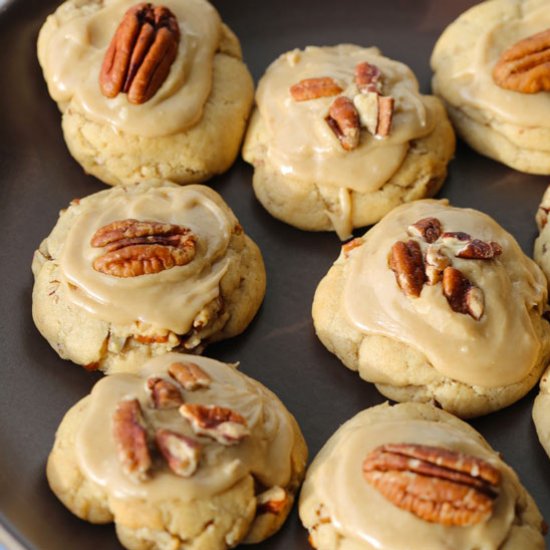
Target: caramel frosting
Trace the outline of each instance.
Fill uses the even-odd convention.
[[[295,50],[282,55],[269,67],[259,83],[256,95],[256,101],[260,116],[251,120],[251,126],[261,123],[265,125],[267,133],[265,159],[277,172],[300,179],[314,182],[321,188],[325,186],[350,189],[364,193],[378,190],[400,167],[407,153],[410,141],[428,134],[432,131],[435,122],[431,112],[419,93],[417,80],[407,66],[384,57],[377,48],[363,48],[352,45],[341,45],[333,47],[308,47],[304,50]],[[365,61],[378,67],[382,70],[383,95],[395,98],[395,108],[391,132],[387,138],[380,139],[362,130],[359,147],[351,151],[345,151],[325,119],[335,96],[295,102],[289,91],[292,85],[309,78],[330,77],[343,89],[342,94],[352,99],[360,93],[353,78],[356,65]],[[245,143],[244,156],[252,160],[256,156],[249,143]]]
[[[104,0],[100,2],[91,2],[77,9],[73,4],[64,4],[50,19],[39,36],[38,53],[51,96],[64,111],[69,103],[85,113],[87,117],[97,122],[109,125],[115,130],[148,137],[167,135],[188,129],[199,121],[212,87],[212,63],[221,38],[221,21],[215,9],[205,0],[162,0],[162,4],[173,12],[178,19],[181,37],[176,58],[166,79],[156,94],[144,104],[136,105],[129,103],[124,93],[110,100],[102,95],[98,79],[104,55],[116,29],[128,9],[136,4],[136,0]]]
[[[59,256],[60,279],[67,296],[75,304],[98,318],[118,325],[129,325],[138,321],[181,334],[190,330],[193,320],[203,307],[219,296],[219,285],[230,264],[227,252],[232,232],[238,222],[228,207],[216,193],[208,188],[196,185],[182,187],[174,184],[158,182],[150,184],[116,188],[93,195],[71,206],[71,225]],[[175,224],[189,228],[196,237],[196,250],[194,258],[186,265],[173,267],[158,273],[122,278],[96,271],[93,267],[94,261],[104,253],[104,249],[92,246],[91,241],[97,230],[115,221],[127,219]]]
[[[222,493],[251,473],[259,483],[266,487],[286,487],[291,480],[292,472],[291,456],[297,437],[291,417],[279,400],[263,386],[237,371],[235,367],[208,358],[169,353],[146,362],[136,374],[118,374],[105,377],[95,385],[88,400],[83,420],[76,435],[76,456],[80,467],[85,476],[106,489],[111,497],[145,499],[150,502],[174,499],[188,501]],[[113,414],[120,400],[138,398],[150,430],[167,429],[199,441],[202,445],[201,459],[197,470],[191,477],[185,478],[174,475],[160,458],[156,458],[153,474],[145,481],[137,482],[125,474],[118,457],[112,427]],[[154,409],[146,389],[146,379],[161,377],[171,381],[167,369],[173,362],[192,361],[211,377],[209,387],[183,392],[185,402],[189,404],[216,405],[229,408],[245,418],[250,434],[236,445],[224,446],[210,438],[196,436],[190,424],[176,409]]]
[[[519,2],[507,2],[505,8],[492,16],[484,18],[477,34],[473,35],[475,43],[468,51],[468,55],[457,55],[440,57],[442,46],[436,45],[432,59],[432,65],[437,72],[436,79],[444,88],[445,98],[454,106],[462,108],[472,107],[483,110],[500,121],[523,127],[550,127],[550,104],[547,93],[526,94],[504,89],[495,84],[492,77],[492,71],[502,53],[517,42],[550,27],[550,15],[547,2],[543,0],[527,0]],[[544,143],[539,143],[539,148],[544,148]]]
[[[344,294],[344,309],[351,323],[364,333],[382,335],[407,344],[424,354],[432,366],[441,374],[464,383],[486,387],[496,387],[520,382],[538,362],[541,345],[534,323],[547,299],[546,283],[540,269],[524,255],[514,238],[488,216],[475,210],[450,207],[443,201],[426,200],[416,202],[396,208],[366,234],[362,245],[350,251],[345,267],[347,273]],[[438,218],[445,232],[464,232],[476,239],[498,243],[502,248],[502,254],[490,260],[474,260],[455,257],[448,251],[452,264],[484,293],[485,311],[479,320],[452,310],[441,289],[441,284],[423,286],[419,297],[406,296],[396,282],[396,277],[388,265],[388,255],[395,241],[407,241],[411,238],[406,229],[419,220],[428,217]]]
[[[321,502],[323,507],[320,517],[328,517],[335,529],[353,548],[399,550],[409,550],[414,540],[414,547],[429,550],[456,548],[500,548],[515,520],[515,490],[508,475],[503,475],[498,496],[494,502],[492,514],[488,520],[471,526],[447,527],[441,524],[424,521],[411,513],[397,507],[364,479],[362,465],[366,456],[378,446],[390,443],[411,443],[441,447],[483,459],[501,471],[502,464],[493,451],[463,429],[445,422],[420,419],[403,419],[395,415],[371,415],[377,409],[369,409],[360,413],[341,427],[326,444],[310,466],[301,496],[300,509],[307,507],[310,499]]]

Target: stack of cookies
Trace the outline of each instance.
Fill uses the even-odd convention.
[[[455,147],[455,131],[476,150],[521,171],[550,174],[545,119],[550,81],[542,70],[550,47],[550,18],[543,0],[490,0],[465,13],[443,33],[432,54],[434,96],[421,94],[416,76],[404,63],[385,57],[378,48],[347,44],[291,50],[277,57],[258,82],[256,94],[237,39],[207,0],[167,0],[161,5],[123,0],[67,0],[45,21],[38,38],[38,55],[51,96],[62,112],[62,129],[69,151],[87,173],[114,187],[71,202],[33,256],[33,318],[39,331],[61,358],[106,375],[62,419],[46,468],[50,488],[72,513],[92,523],[114,523],[119,541],[128,549],[222,549],[262,541],[281,529],[305,476],[298,510],[312,546],[319,549],[543,549],[545,525],[536,504],[513,471],[465,419],[488,414],[516,403],[543,379],[532,411],[540,441],[550,454],[550,337],[548,307],[550,190],[544,197],[536,218],[540,231],[532,261],[510,233],[485,213],[431,198],[442,188]],[[200,183],[231,168],[243,142],[242,157],[255,168],[251,183],[257,199],[272,216],[303,231],[332,231],[345,243],[315,292],[311,311],[319,341],[345,365],[393,402],[361,410],[334,433],[306,471],[307,445],[295,418],[271,391],[230,364],[201,356],[207,345],[242,334],[257,314],[267,289],[263,255],[219,193]],[[377,225],[352,239],[355,228]]]

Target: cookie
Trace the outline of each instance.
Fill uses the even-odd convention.
[[[518,170],[536,174],[550,174],[550,108],[543,82],[550,87],[550,71],[533,57],[534,52],[550,44],[549,32],[542,36],[538,34],[550,27],[550,17],[545,0],[491,0],[477,5],[465,12],[445,30],[435,45],[430,64],[434,72],[432,86],[434,93],[443,99],[458,134],[476,151]]]
[[[313,231],[336,231],[341,238],[349,237],[352,229],[374,223],[394,207],[402,203],[433,195],[438,191],[446,175],[446,167],[454,152],[455,142],[453,131],[441,103],[437,98],[420,94],[415,76],[407,66],[383,56],[377,48],[363,48],[352,44],[330,47],[311,47],[282,54],[268,69],[258,84],[256,104],[243,146],[243,158],[254,166],[253,186],[257,198],[274,217],[301,229]]]
[[[241,542],[259,542],[279,529],[288,515],[304,472],[307,455],[306,445],[296,421],[276,396],[259,383],[239,372],[236,367],[207,358],[175,353],[170,353],[137,365],[132,374],[117,374],[102,378],[87,396],[70,409],[61,423],[47,465],[47,476],[51,489],[71,512],[92,523],[115,523],[117,535],[124,547],[131,549],[222,549],[235,546]]]
[[[85,170],[109,185],[126,184],[150,178],[167,179],[181,184],[203,181],[228,169],[237,155],[253,99],[253,81],[242,59],[239,41],[230,29],[224,25],[215,9],[205,0],[166,0],[163,5],[139,4],[132,0],[68,0],[49,16],[38,35],[38,56],[51,97],[56,101],[62,113],[62,128],[69,151]],[[154,35],[144,47],[143,60],[139,61],[141,39],[135,39],[139,32],[144,37],[148,32]]]
[[[546,189],[536,214],[536,221],[539,232],[539,235],[535,241],[534,250],[534,258],[544,273],[547,279],[550,280],[550,251],[548,250],[550,245],[550,225],[547,224],[548,220],[548,214],[550,211],[550,187]]]
[[[548,369],[540,380],[540,392],[534,402],[532,416],[540,442],[550,458],[550,372]]]
[[[300,497],[299,511],[302,522],[309,532],[311,545],[319,550],[389,548],[393,550],[498,548],[503,550],[530,549],[544,549],[543,519],[534,501],[521,484],[516,474],[475,430],[457,418],[430,405],[407,403],[393,406],[385,404],[362,411],[338,429],[325,445],[309,467]]]
[[[550,347],[550,325],[543,317],[547,296],[546,281],[539,267],[524,255],[514,238],[488,216],[478,211],[448,206],[446,201],[425,200],[398,207],[362,237],[344,245],[341,254],[317,288],[313,304],[313,319],[317,333],[323,344],[347,366],[375,385],[382,394],[396,401],[436,402],[445,409],[461,417],[474,417],[505,407],[525,395],[537,382],[549,359]]]
[[[113,188],[73,202],[61,213],[57,224],[35,253],[32,266],[35,279],[33,294],[33,318],[39,330],[61,357],[87,367],[108,372],[125,369],[146,358],[173,350],[200,352],[207,343],[237,335],[247,327],[261,304],[265,290],[265,270],[260,250],[244,233],[235,216],[219,195],[208,187],[198,185],[180,186],[170,182],[152,181],[130,186]]]

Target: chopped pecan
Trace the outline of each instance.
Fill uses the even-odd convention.
[[[189,362],[185,363],[181,362],[174,362],[169,366],[168,371],[171,377],[175,379],[184,389],[192,391],[201,388],[209,387],[211,383],[211,377],[202,369],[194,363]]]
[[[550,28],[544,31],[519,41],[503,52],[493,70],[493,78],[496,84],[503,88],[523,93],[537,93],[541,91],[550,91]]]
[[[455,255],[460,258],[467,259],[492,259],[502,253],[502,248],[497,242],[486,242],[478,239],[474,239],[468,242],[464,247],[457,251]]]
[[[370,134],[375,135],[378,127],[378,117],[379,113],[378,100],[378,94],[371,92],[358,94],[353,98],[353,102],[358,112],[361,126],[365,127]]]
[[[390,96],[378,96],[378,121],[376,133],[376,136],[381,137],[387,137],[391,130],[392,122],[393,118],[394,98]]]
[[[541,204],[538,209],[536,215],[536,220],[539,230],[541,230],[546,226],[548,219],[548,215],[550,211],[550,208],[546,207]]]
[[[456,312],[469,315],[476,320],[480,319],[484,311],[484,301],[483,292],[472,284],[458,269],[451,267],[446,267],[443,273],[443,278],[442,282],[443,292],[452,310]]]
[[[485,460],[458,452],[438,447],[404,443],[383,445],[373,450],[363,461],[363,472],[365,479],[395,505],[412,513],[426,521],[451,526],[463,526],[472,525],[485,520],[491,515],[501,478],[501,472]]]
[[[397,283],[406,295],[416,297],[420,296],[425,280],[424,264],[420,245],[415,240],[410,240],[406,243],[398,241],[392,246],[388,262],[391,269],[395,275]]]
[[[212,438],[224,445],[233,445],[238,443],[244,438],[250,434],[247,424],[246,419],[236,412],[230,409],[215,405],[185,404],[180,407],[179,411],[191,424],[191,426],[195,433]]]
[[[458,242],[470,241],[472,239],[470,235],[464,232],[443,232],[440,237],[445,244],[454,244]]]
[[[156,443],[159,450],[165,459],[170,469],[177,475],[183,477],[189,477],[193,475],[197,469],[201,454],[202,446],[196,441],[182,434],[177,433],[167,429],[160,429],[156,431],[155,438]]]
[[[360,92],[365,93],[373,92],[378,94],[381,93],[381,70],[376,66],[367,62],[363,62],[356,65],[355,70],[355,82]]]
[[[442,253],[441,248],[435,244],[431,244],[427,247],[425,259],[427,284],[434,285],[438,283],[441,279],[442,274],[445,268],[450,265],[451,261],[446,255]]]
[[[123,471],[129,476],[136,480],[141,481],[147,479],[152,463],[147,442],[147,433],[145,428],[140,403],[136,398],[120,401],[113,415],[113,435],[117,445],[119,459],[122,465]]]
[[[258,495],[256,496],[257,505],[256,512],[258,515],[266,513],[278,514],[285,508],[288,503],[289,497],[286,491],[282,488],[278,486],[274,486]]]
[[[333,78],[327,77],[320,77],[318,78],[310,78],[302,80],[290,87],[290,94],[295,101],[303,101],[334,96],[342,92],[342,88],[335,82]]]
[[[169,334],[161,335],[148,335],[138,334],[133,336],[134,339],[139,342],[144,344],[165,343],[169,340]]]
[[[338,138],[342,146],[346,151],[350,151],[354,149],[359,145],[360,131],[359,115],[352,101],[348,97],[341,96],[336,98],[330,107],[328,115],[325,120]]]
[[[152,377],[147,380],[146,385],[149,391],[154,408],[161,409],[166,409],[179,407],[184,401],[179,389],[176,385],[169,381],[158,377]]]
[[[118,220],[102,227],[92,236],[91,243],[92,247],[105,247],[106,252],[94,260],[93,266],[95,270],[112,276],[124,278],[156,273],[177,266],[183,266],[190,262],[195,256],[196,240],[190,229],[182,226],[151,221],[139,221],[134,219]]]
[[[441,222],[437,218],[430,217],[419,220],[407,228],[409,235],[419,237],[423,239],[428,243],[432,243],[436,241],[441,234],[442,230]]]
[[[166,79],[177,54],[180,37],[179,25],[176,16],[165,6],[154,6],[149,3],[141,3],[132,7],[126,12],[113,37],[104,57],[99,78],[101,92],[108,98],[114,98],[121,92],[127,94],[128,101],[134,104],[141,104],[153,97]]]
[[[362,238],[355,238],[345,243],[342,247],[344,254],[347,257],[352,250],[362,245],[364,243],[363,242]]]

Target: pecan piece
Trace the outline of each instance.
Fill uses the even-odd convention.
[[[94,247],[104,247],[106,252],[94,260],[93,265],[95,270],[112,276],[124,278],[156,273],[173,267],[186,265],[194,258],[196,249],[196,239],[190,229],[182,226],[151,221],[139,221],[134,219],[118,220],[95,231],[90,243]]]
[[[357,110],[352,101],[348,97],[340,96],[334,100],[330,107],[328,115],[325,120],[338,138],[342,146],[346,151],[350,151],[354,149],[359,145],[360,133],[359,115]]]
[[[358,112],[361,126],[367,129],[370,134],[376,135],[378,124],[379,111],[378,100],[379,97],[377,93],[371,92],[358,94],[353,98],[353,102]]]
[[[201,388],[206,388],[210,386],[211,380],[210,376],[202,369],[194,363],[175,362],[170,365],[168,369],[170,376],[176,380],[184,389],[192,391]]]
[[[445,268],[450,265],[451,261],[446,255],[442,253],[440,247],[435,244],[431,244],[427,247],[425,260],[426,268],[425,267],[426,272],[427,284],[434,285],[438,283],[441,279],[442,274]]]
[[[492,259],[502,253],[502,248],[497,242],[486,242],[478,239],[474,239],[468,242],[464,247],[457,251],[455,255],[460,258],[467,259]]]
[[[452,310],[459,313],[470,315],[473,319],[478,320],[482,317],[484,310],[484,299],[483,292],[479,288],[474,286],[458,269],[452,267],[448,267],[444,269],[442,283],[443,293],[447,300]]]
[[[310,78],[302,80],[290,87],[290,94],[295,101],[305,101],[325,97],[329,97],[337,95],[342,92],[342,88],[330,77],[320,77],[318,78]]]
[[[167,429],[160,429],[156,431],[155,438],[156,443],[159,450],[165,459],[170,469],[177,475],[183,477],[189,477],[193,475],[197,469],[201,454],[202,446],[195,440],[186,436]]]
[[[117,445],[118,453],[118,457],[122,465],[123,470],[127,475],[136,480],[142,481],[148,478],[148,474],[152,464],[147,442],[147,433],[145,428],[140,403],[136,398],[120,401],[113,415],[113,435]]]
[[[420,247],[417,241],[410,240],[406,243],[398,241],[392,246],[388,262],[390,269],[394,272],[398,286],[401,288],[406,295],[416,297],[420,296],[425,280],[424,264]]]
[[[550,28],[518,42],[503,52],[493,70],[493,79],[497,85],[503,88],[523,93],[533,94],[542,91],[550,91]]]
[[[176,385],[169,381],[158,377],[153,377],[148,379],[147,378],[146,386],[150,394],[154,408],[159,409],[167,409],[179,407],[184,401],[179,389]]]
[[[536,222],[539,229],[540,230],[542,230],[546,225],[548,221],[548,215],[550,211],[550,207],[543,206],[543,204],[541,204],[538,209],[536,215]]]
[[[257,503],[256,512],[258,515],[266,513],[278,514],[287,506],[289,497],[284,489],[278,486],[275,486],[257,495],[256,499]]]
[[[246,419],[236,412],[228,408],[215,405],[185,404],[180,407],[179,411],[191,424],[193,431],[199,435],[203,435],[214,439],[224,445],[231,445],[238,444],[242,439],[250,434],[247,424]]]
[[[176,16],[165,6],[154,6],[149,3],[141,3],[132,7],[126,12],[113,37],[104,57],[99,77],[100,89],[105,97],[114,98],[120,93],[126,93],[129,103],[141,104],[153,97],[166,79],[177,54],[180,37],[179,25]]]
[[[352,250],[356,248],[361,246],[363,243],[363,239],[361,238],[355,238],[351,240],[342,245],[342,250],[345,256],[347,257]]]
[[[501,472],[484,459],[438,447],[403,443],[383,445],[373,450],[363,461],[363,472],[365,479],[395,505],[414,514],[425,521],[451,526],[463,526],[472,525],[485,520],[491,515],[501,478]]]
[[[363,62],[356,65],[355,70],[355,82],[360,92],[365,93],[373,92],[376,93],[381,93],[381,70],[376,66],[367,62]]]
[[[390,96],[378,96],[378,121],[376,133],[376,136],[381,137],[386,137],[390,134],[393,118],[394,98]]]
[[[440,237],[445,244],[455,244],[458,242],[470,241],[472,239],[470,235],[464,232],[443,232]]]
[[[441,222],[437,218],[429,217],[428,218],[424,218],[416,222],[408,227],[407,231],[409,235],[419,237],[423,239],[428,243],[432,243],[436,241],[441,234],[442,230]]]

